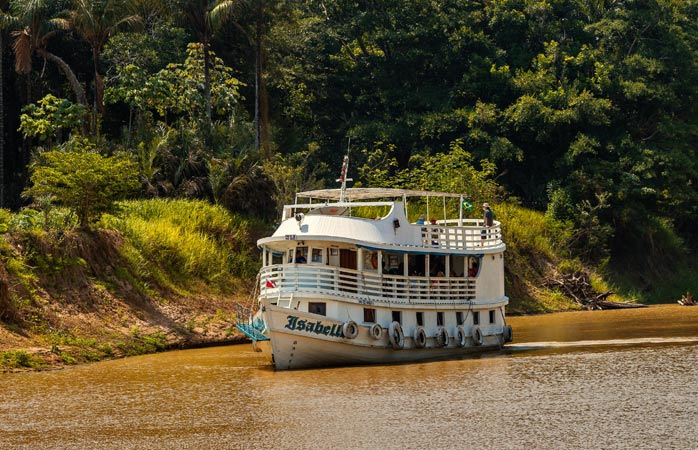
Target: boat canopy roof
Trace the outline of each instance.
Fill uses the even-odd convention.
[[[466,194],[460,194],[419,190],[415,190],[392,188],[346,188],[344,194],[345,201],[366,200],[374,199],[391,198],[424,197],[457,198],[466,197]],[[324,189],[322,190],[317,190],[301,192],[297,193],[297,198],[302,197],[312,199],[333,200],[338,201],[341,197],[341,189]]]

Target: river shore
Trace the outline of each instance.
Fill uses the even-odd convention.
[[[247,338],[235,328],[235,302],[247,300],[243,298],[203,295],[177,296],[164,300],[144,299],[136,303],[126,298],[119,298],[103,291],[101,296],[91,296],[88,302],[67,302],[51,298],[43,302],[43,316],[35,316],[35,323],[0,323],[0,371],[7,372],[57,369],[72,365],[175,349],[195,348],[247,342]]]

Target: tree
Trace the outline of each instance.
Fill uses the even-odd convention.
[[[241,0],[178,0],[176,3],[181,9],[189,23],[194,29],[199,39],[203,46],[204,72],[204,94],[206,102],[206,114],[207,122],[209,129],[212,123],[211,100],[211,81],[210,72],[211,68],[210,53],[211,40],[216,30],[231,17],[234,9]]]
[[[95,151],[94,145],[85,140],[73,140],[66,146],[66,151],[54,150],[41,153],[30,166],[32,186],[23,191],[26,195],[37,197],[48,196],[61,205],[69,208],[76,213],[81,228],[88,228],[102,216],[100,214],[114,210],[115,202],[126,198],[140,188],[137,165],[125,156],[104,156]]]
[[[19,130],[23,133],[25,137],[38,137],[40,141],[47,143],[49,148],[53,145],[55,139],[61,140],[63,130],[75,130],[81,127],[84,122],[84,118],[86,114],[86,109],[83,105],[75,104],[66,99],[59,99],[49,94],[35,104],[31,104],[24,107],[20,119],[20,126]]]
[[[57,2],[49,0],[13,0],[11,4],[11,11],[22,29],[12,32],[15,61],[15,70],[21,74],[28,75],[32,68],[32,57],[34,53],[56,64],[68,80],[78,103],[87,106],[84,89],[70,67],[64,60],[47,49],[49,41],[57,35],[58,31],[69,29],[69,21],[55,15],[58,6]]]
[[[71,15],[72,24],[91,48],[94,68],[94,86],[95,90],[93,112],[93,132],[96,132],[97,122],[97,112],[104,113],[104,84],[100,69],[100,58],[105,45],[109,38],[119,31],[121,26],[133,26],[140,23],[140,16],[128,14],[125,0],[74,0],[74,10]]]

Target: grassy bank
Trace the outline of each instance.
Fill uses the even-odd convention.
[[[46,214],[25,210],[15,215],[4,213],[0,226],[4,232],[0,244],[0,369],[43,368],[153,352],[169,348],[241,340],[234,327],[234,302],[246,300],[258,263],[248,221],[204,202],[149,200],[123,203],[120,214],[104,217],[96,231],[79,231],[73,228],[73,219],[67,212],[55,209]]]

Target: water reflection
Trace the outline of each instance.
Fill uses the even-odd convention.
[[[377,448],[698,448],[696,421],[698,412],[698,308],[663,307],[642,310],[574,313],[509,319],[515,330],[515,343],[505,351],[485,357],[432,363],[275,372],[248,345],[168,353],[101,363],[54,372],[0,375],[0,448]]]

